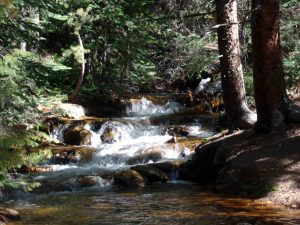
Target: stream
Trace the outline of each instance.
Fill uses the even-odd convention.
[[[149,224],[171,224],[175,225],[188,224],[245,224],[300,224],[300,212],[281,208],[264,202],[247,199],[226,197],[210,193],[196,184],[179,180],[176,171],[172,171],[167,182],[163,183],[157,182],[141,187],[135,188],[121,187],[113,184],[113,174],[119,171],[127,170],[136,165],[179,160],[185,161],[189,159],[193,153],[193,149],[204,139],[216,134],[215,127],[215,121],[211,119],[200,119],[196,117],[186,119],[172,118],[161,120],[157,123],[152,123],[150,118],[173,114],[182,111],[186,107],[181,103],[162,95],[146,97],[142,96],[130,100],[126,110],[126,115],[121,118],[94,118],[75,120],[57,124],[51,132],[52,137],[66,143],[66,132],[80,125],[89,139],[88,144],[74,146],[74,149],[81,148],[92,153],[79,156],[74,153],[72,160],[63,164],[58,153],[58,160],[50,161],[45,165],[50,171],[28,175],[28,179],[43,185],[32,192],[19,191],[13,199],[2,203],[4,207],[16,208],[22,215],[22,221],[7,223],[13,225],[40,225],[44,224],[65,225],[76,225]]]

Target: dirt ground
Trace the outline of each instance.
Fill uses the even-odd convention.
[[[293,208],[300,208],[300,125],[289,125],[285,131],[266,135],[258,135],[251,131],[240,132],[220,138],[197,148],[196,153],[192,160],[188,166],[192,175],[188,178],[203,183],[211,183],[217,192],[226,194],[230,194],[248,197],[259,198],[278,204]]]

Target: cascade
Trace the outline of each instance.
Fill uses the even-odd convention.
[[[35,178],[39,181],[42,180],[61,180],[71,182],[74,187],[74,177],[86,175],[93,176],[98,185],[107,186],[107,182],[103,182],[102,177],[111,172],[128,168],[135,165],[182,159],[188,159],[192,152],[192,148],[179,144],[188,138],[197,139],[213,135],[215,132],[209,129],[205,130],[201,121],[196,118],[191,122],[174,124],[174,122],[162,121],[161,124],[151,124],[151,117],[175,113],[184,109],[184,105],[178,102],[169,100],[162,102],[156,103],[144,97],[136,99],[131,99],[126,109],[126,115],[121,118],[108,118],[98,123],[96,127],[92,122],[88,122],[83,119],[57,125],[52,131],[51,136],[65,143],[64,136],[67,131],[74,129],[79,126],[84,133],[90,135],[90,141],[77,147],[93,149],[92,157],[88,160],[84,160],[71,151],[72,158],[71,163],[61,163],[53,162],[49,165],[52,171],[48,174],[44,174]],[[173,180],[177,177],[176,172],[173,171],[170,175]],[[83,135],[79,129],[80,134],[79,138]]]

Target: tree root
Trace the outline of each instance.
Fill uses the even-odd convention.
[[[256,113],[255,113],[249,109],[247,105],[244,102],[244,104],[241,108],[240,115],[236,118],[229,119],[229,123],[230,123],[228,127],[231,133],[232,132],[238,129],[242,130],[246,130],[252,128],[255,124],[257,120],[257,116]]]

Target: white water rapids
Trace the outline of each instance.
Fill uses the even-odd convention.
[[[127,117],[112,119],[102,123],[100,128],[95,129],[90,124],[85,124],[84,128],[91,132],[91,145],[86,147],[94,147],[95,151],[92,158],[89,162],[81,163],[76,163],[64,165],[50,165],[53,172],[38,177],[38,179],[61,178],[61,179],[80,174],[102,173],[104,171],[110,171],[128,167],[132,165],[142,164],[160,161],[183,159],[188,158],[192,150],[175,143],[170,144],[166,143],[174,137],[170,135],[169,121],[164,121],[164,124],[158,125],[151,125],[148,119],[154,116],[169,114],[182,110],[184,106],[177,102],[169,101],[164,104],[155,104],[151,101],[143,97],[144,98],[131,100],[126,110]],[[202,130],[199,122],[196,118],[192,123],[181,125],[189,137],[206,137],[212,134],[212,132]],[[64,142],[63,135],[70,125],[61,125],[56,127],[52,133],[52,137]],[[109,143],[102,141],[101,137],[109,127],[114,131],[113,141]]]

